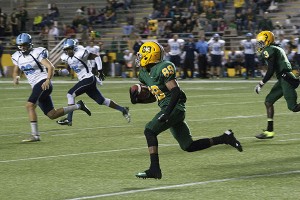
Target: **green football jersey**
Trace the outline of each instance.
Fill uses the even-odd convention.
[[[279,78],[282,74],[284,72],[292,72],[292,67],[283,49],[275,45],[271,45],[266,47],[265,48],[261,55],[266,65],[267,65],[270,67],[272,67],[273,72],[276,73],[276,77]],[[273,66],[269,66],[269,61],[272,60]]]
[[[163,107],[168,105],[170,101],[171,97],[171,93],[165,85],[168,81],[176,79],[176,69],[173,63],[168,61],[164,61],[157,64],[151,68],[150,72],[148,72],[145,68],[141,68],[139,72],[139,81],[144,84],[147,85],[152,94],[155,95],[156,98],[158,102],[159,107]],[[181,91],[181,94],[180,99],[177,104],[176,107],[177,108],[184,111],[185,109],[185,105],[186,97],[183,91]]]

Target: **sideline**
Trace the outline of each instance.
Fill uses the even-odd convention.
[[[193,186],[202,185],[206,185],[212,183],[219,183],[233,181],[237,181],[249,179],[259,178],[266,177],[279,176],[284,175],[299,174],[300,170],[295,170],[297,171],[290,171],[282,172],[267,174],[260,174],[256,175],[244,176],[232,178],[218,179],[205,181],[188,183],[183,184],[171,185],[164,186],[158,187],[141,189],[125,191],[123,192],[107,193],[98,195],[81,197],[69,199],[65,199],[68,200],[78,200],[91,199],[104,197],[117,196],[132,194],[144,192],[160,190],[178,188]]]
[[[256,78],[258,79],[250,80],[231,80],[227,79],[211,80],[178,80],[179,83],[255,83],[260,81],[260,78]],[[105,80],[104,83],[120,84],[127,83],[132,83],[134,84],[140,81],[137,79],[129,79],[127,80]],[[61,80],[52,80],[53,83],[58,84],[66,84],[68,83],[73,84],[78,82],[78,80],[67,80],[69,81]],[[12,80],[0,80],[0,84],[3,83],[11,83],[12,85]],[[28,83],[26,79],[27,78],[23,78],[26,80],[21,80],[20,83]],[[267,82],[277,82],[274,80],[270,80]]]

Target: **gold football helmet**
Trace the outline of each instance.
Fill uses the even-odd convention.
[[[137,63],[137,65],[145,68],[148,64],[154,64],[158,63],[162,61],[164,56],[164,49],[161,45],[156,42],[150,41],[146,42],[140,47],[138,54],[137,52],[136,65]]]
[[[274,34],[270,31],[263,31],[259,33],[256,38],[256,47],[258,52],[260,52],[266,47],[272,44],[273,42],[274,44],[275,39]]]

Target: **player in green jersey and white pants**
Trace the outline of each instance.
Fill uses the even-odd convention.
[[[148,178],[161,179],[162,175],[159,162],[158,149],[158,143],[157,136],[162,132],[168,129],[184,151],[191,152],[202,150],[218,144],[228,144],[235,148],[241,152],[243,150],[239,141],[234,137],[234,133],[230,130],[225,131],[225,133],[219,136],[211,138],[205,138],[197,140],[193,140],[188,126],[185,120],[185,109],[186,95],[180,88],[176,79],[176,69],[173,63],[168,61],[163,61],[164,53],[164,49],[159,43],[150,41],[143,44],[137,54],[137,63],[141,68],[139,72],[139,81],[147,86],[156,99],[161,110],[154,117],[151,121],[146,124],[144,132],[147,142],[151,161],[149,169],[136,174],[136,177],[141,178]],[[130,93],[130,95],[132,104],[139,103],[148,103],[153,102],[153,98],[151,99],[141,100],[137,98],[136,92]]]
[[[262,31],[257,35],[256,39],[257,44],[256,46],[257,50],[260,55],[262,60],[268,68],[266,74],[263,79],[255,88],[255,91],[258,95],[265,83],[270,80],[275,72],[276,77],[278,80],[273,87],[265,99],[265,103],[267,114],[268,122],[267,129],[254,137],[261,139],[269,139],[273,138],[275,133],[273,127],[274,107],[274,103],[278,100],[283,96],[286,101],[288,109],[294,112],[300,112],[300,104],[297,103],[297,94],[295,89],[299,86],[299,80],[292,72],[292,67],[286,55],[284,50],[278,45],[274,44],[275,38],[273,33],[269,31]]]

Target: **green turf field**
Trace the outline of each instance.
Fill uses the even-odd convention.
[[[253,137],[266,127],[266,117],[264,103],[264,98],[274,81],[265,85],[260,95],[254,94],[254,88],[259,80],[243,81],[179,81],[181,88],[187,93],[187,121],[195,139],[220,135],[227,129],[232,129],[244,148],[242,153],[229,146],[224,145],[216,146],[200,152],[188,153],[181,150],[168,131],[159,136],[160,159],[163,176],[162,180],[145,180],[136,178],[134,174],[149,168],[149,157],[143,132],[144,126],[158,110],[156,103],[144,105],[130,105],[128,89],[136,81],[127,82],[121,79],[108,79],[100,89],[104,95],[122,105],[130,107],[132,122],[128,124],[121,113],[104,106],[100,106],[84,95],[76,99],[83,99],[92,112],[91,117],[80,111],[74,113],[73,127],[56,125],[55,120],[49,120],[38,108],[39,127],[43,141],[36,143],[22,144],[21,140],[27,137],[30,130],[27,114],[24,106],[31,88],[26,82],[16,86],[0,79],[0,125],[0,200],[39,200],[82,199],[171,200],[198,199],[209,200],[240,199],[247,200],[300,199],[300,147],[299,114],[290,112],[287,107],[283,98],[275,104],[275,139],[260,141]],[[66,92],[74,83],[67,78],[65,83],[54,82],[53,100],[56,108],[67,105]]]

